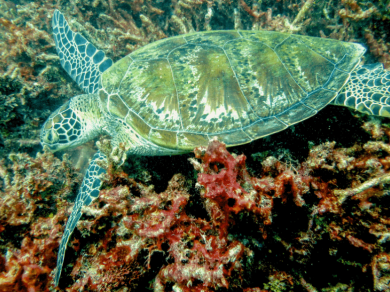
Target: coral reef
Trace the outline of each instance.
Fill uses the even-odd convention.
[[[79,185],[79,176],[71,166],[70,162],[65,155],[62,160],[57,159],[50,153],[38,154],[36,158],[32,158],[26,154],[10,154],[7,161],[1,159],[0,166],[1,188],[0,197],[0,291],[49,291],[52,279],[50,273],[54,269],[63,225],[69,214],[67,208],[71,205],[64,199],[71,195]]]
[[[189,159],[198,174],[196,187],[191,190],[183,175],[175,174],[164,192],[156,193],[153,188],[131,179],[116,163],[122,164],[119,151],[111,151],[115,157],[108,159],[108,171],[100,198],[90,206],[85,208],[68,252],[68,262],[63,272],[68,286],[67,291],[106,291],[128,287],[135,291],[148,287],[156,291],[213,291],[223,288],[232,290],[242,288],[246,291],[288,291],[292,289],[304,289],[308,291],[324,291],[352,289],[386,291],[388,279],[387,267],[389,259],[387,244],[390,226],[388,202],[388,194],[390,147],[388,143],[390,129],[375,122],[367,122],[362,126],[374,135],[377,140],[347,148],[336,148],[334,141],[312,147],[308,158],[300,164],[291,165],[271,156],[263,160],[260,175],[252,176],[247,169],[244,155],[230,154],[222,143],[215,140],[206,148],[195,148],[195,158]],[[12,286],[21,290],[32,287],[41,291],[49,288],[50,272],[56,263],[53,248],[57,248],[68,203],[62,197],[70,191],[72,171],[66,159],[61,164],[69,171],[58,175],[52,168],[60,162],[48,154],[33,159],[26,156],[12,157],[13,165],[2,169],[7,192],[6,208],[15,207],[2,220],[3,232],[12,224],[28,225],[20,236],[24,238],[19,248],[13,247],[12,239],[6,243],[7,253],[2,259],[3,291]],[[58,213],[44,216],[22,216],[28,208],[33,209],[54,199]],[[55,196],[46,189],[54,187],[53,179],[65,179],[68,188],[62,188]],[[12,203],[14,192],[20,195],[21,189],[30,200],[22,206]],[[34,169],[34,176],[23,177],[24,187],[18,185],[22,177],[20,173],[21,166]],[[14,174],[11,185],[7,173],[12,170]],[[333,268],[323,271],[324,265]],[[49,179],[41,180],[40,175]]]
[[[191,162],[198,174],[196,179],[185,158],[134,159],[119,168],[115,159],[110,160],[104,189],[96,202],[85,210],[70,244],[59,289],[101,291],[117,290],[194,291],[236,290],[253,291],[349,291],[388,291],[389,235],[389,128],[374,121],[366,122],[363,127],[372,137],[366,137],[357,131],[356,120],[346,122],[348,110],[315,116],[315,139],[309,130],[311,125],[292,127],[284,137],[276,135],[245,147],[232,150],[246,155],[230,153],[216,140],[206,149],[197,149]],[[115,61],[138,48],[161,38],[195,31],[225,29],[272,30],[358,42],[367,46],[366,63],[381,62],[389,68],[389,4],[385,1],[335,0],[326,1],[298,0],[196,0],[146,1],[142,0],[78,1],[21,0],[16,2],[0,0],[0,96],[0,291],[52,291],[52,272],[56,264],[56,252],[80,179],[67,156],[60,160],[48,153],[39,154],[39,130],[51,111],[81,91],[62,69],[55,51],[51,30],[51,17],[56,7],[64,13],[73,29],[80,32]],[[86,163],[91,144],[75,150],[79,168]],[[323,128],[353,129],[335,138]],[[306,145],[303,151],[298,140],[303,140]],[[260,157],[261,165],[250,157]]]
[[[136,291],[148,288],[158,291],[215,291],[219,289],[254,291],[287,291],[298,289],[310,291],[328,291],[349,289],[387,291],[389,251],[387,242],[390,237],[390,215],[388,194],[390,150],[389,142],[390,128],[375,121],[367,121],[362,126],[376,139],[346,148],[337,148],[335,142],[328,142],[312,147],[306,160],[301,163],[285,162],[272,156],[265,157],[255,176],[247,169],[245,156],[228,153],[224,144],[214,140],[205,148],[195,148],[195,157],[189,160],[198,174],[195,187],[182,174],[174,174],[165,191],[157,193],[154,188],[130,178],[123,169],[123,150],[109,148],[109,141],[103,140],[98,147],[108,151],[108,160],[104,164],[108,171],[104,178],[104,187],[98,200],[84,209],[68,251],[60,287],[68,286],[66,291],[107,291],[129,289]],[[0,291],[49,291],[59,242],[71,204],[67,200],[79,185],[79,180],[66,155],[61,161],[48,152],[32,158],[25,154],[13,154],[1,162],[0,259]],[[325,266],[333,268],[324,270]]]

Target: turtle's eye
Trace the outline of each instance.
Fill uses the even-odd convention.
[[[48,130],[47,130],[45,134],[44,134],[42,138],[42,142],[46,143],[51,144],[58,142],[59,138],[57,131],[52,128]]]
[[[56,128],[53,124],[53,117],[50,117],[45,123],[42,129],[41,136],[41,143],[46,145],[50,147],[52,145],[59,142],[59,134]]]

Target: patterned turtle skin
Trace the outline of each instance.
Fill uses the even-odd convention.
[[[188,152],[199,146],[206,146],[210,140],[216,137],[228,146],[240,145],[280,131],[312,116],[328,104],[346,106],[371,115],[390,116],[390,74],[379,64],[359,66],[360,60],[366,49],[358,44],[268,31],[220,31],[200,32],[164,39],[139,49],[115,63],[80,34],[72,31],[62,13],[56,10],[52,21],[54,37],[61,64],[65,70],[86,94],[75,96],[51,114],[41,129],[41,144],[52,151],[65,150],[82,144],[102,134],[111,135],[113,147],[123,143],[129,155],[170,155]],[[107,158],[99,150],[93,157],[87,170],[70,216],[66,224],[59,248],[54,283],[58,286],[68,241],[82,214],[82,207],[89,205],[98,197],[102,183],[101,176],[106,172],[97,161]]]

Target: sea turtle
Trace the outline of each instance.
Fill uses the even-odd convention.
[[[169,155],[187,152],[198,146],[205,146],[215,136],[229,146],[240,145],[283,130],[314,115],[329,103],[347,106],[371,115],[390,116],[390,75],[380,64],[359,66],[360,61],[365,49],[362,45],[334,40],[265,31],[212,31],[191,33],[160,40],[137,50],[115,63],[78,33],[72,32],[63,15],[56,9],[52,23],[56,46],[63,68],[84,90],[87,94],[76,96],[52,113],[43,126],[41,134],[42,145],[47,146],[52,152],[77,146],[103,133],[110,135],[114,146],[121,142],[125,144],[129,154],[142,155]],[[94,155],[88,168],[60,244],[54,282],[58,285],[68,240],[80,217],[82,206],[89,205],[98,196],[101,183],[99,176],[106,171],[95,162],[106,157],[100,151]]]

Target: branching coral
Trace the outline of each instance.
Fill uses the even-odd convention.
[[[374,5],[366,10],[363,10],[359,5],[356,0],[344,0],[343,3],[347,5],[348,6],[344,9],[339,10],[339,15],[343,18],[347,18],[356,21],[362,20],[370,17],[377,12],[377,8]],[[352,9],[353,11],[352,13],[348,8]]]

